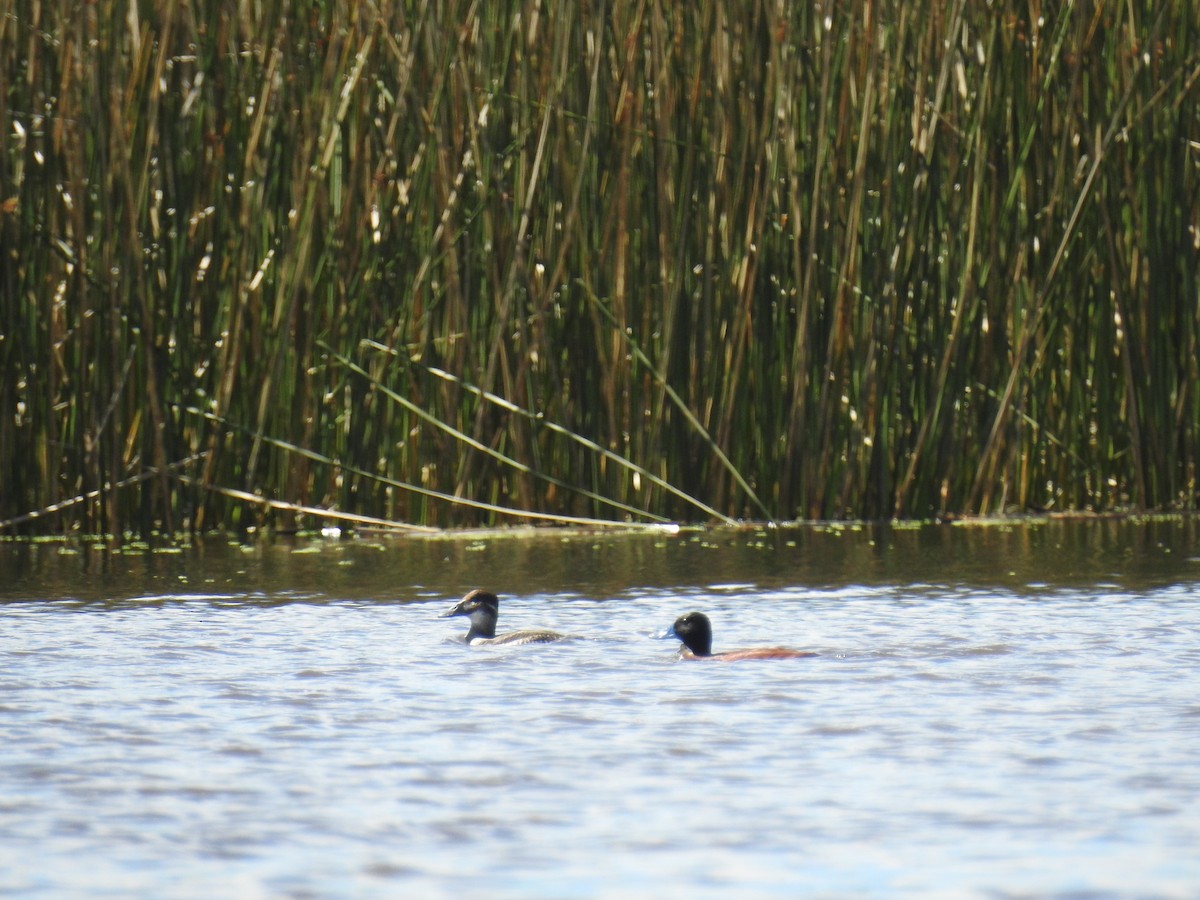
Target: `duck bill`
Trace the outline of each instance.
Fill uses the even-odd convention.
[[[455,604],[437,616],[440,618],[454,617],[455,616],[463,615],[461,602]]]

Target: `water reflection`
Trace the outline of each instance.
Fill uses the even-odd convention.
[[[639,586],[690,586],[718,584],[837,586],[841,585],[924,584],[1037,591],[1065,586],[1108,584],[1127,590],[1195,580],[1198,569],[1196,520],[1184,517],[1058,520],[1022,524],[893,526],[889,524],[759,529],[722,529],[665,534],[559,532],[548,529],[522,529],[487,537],[366,537],[347,540],[265,539],[248,547],[205,537],[183,550],[114,552],[97,545],[0,543],[0,600],[50,596],[91,601],[135,596],[214,592],[279,598],[281,593],[345,598],[411,600],[429,596],[460,597],[470,586],[489,586],[502,594],[567,593],[603,598]]]
[[[1183,519],[1136,523],[1111,521],[986,528],[939,527],[726,531],[647,536],[619,534],[261,543],[249,549],[208,541],[179,553],[62,553],[52,545],[0,544],[0,742],[0,892],[27,895],[609,896],[636,895],[1189,896],[1200,882],[1200,818],[1193,801],[1200,779],[1200,708],[1192,680],[1199,658],[1195,526]],[[466,648],[437,613],[477,584],[503,593],[505,627],[546,625],[588,636],[573,644]],[[650,638],[691,608],[712,616],[718,648],[780,643],[819,651],[817,658],[714,666],[676,663],[674,644]]]

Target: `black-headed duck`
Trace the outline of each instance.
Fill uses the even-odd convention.
[[[713,659],[725,661],[734,661],[750,659],[783,659],[813,657],[819,654],[780,647],[758,648],[727,651],[715,654],[711,652],[712,640],[711,623],[705,614],[698,612],[691,612],[676,619],[666,636],[676,638],[682,642],[681,656],[685,659]]]

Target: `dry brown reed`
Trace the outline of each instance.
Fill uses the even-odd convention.
[[[997,0],[789,3],[779,0],[426,3],[90,3],[14,0],[0,16],[0,484],[0,520],[13,529],[120,534],[311,525],[323,508],[366,520],[444,526],[513,519],[627,521],[909,517],[1010,511],[1196,507],[1200,440],[1200,280],[1200,16],[1194,3]]]

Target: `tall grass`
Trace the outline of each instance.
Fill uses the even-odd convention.
[[[310,524],[316,507],[367,520],[440,526],[532,518],[619,521],[918,516],[1038,509],[1195,508],[1200,447],[1200,280],[1200,14],[1192,3],[977,0],[792,4],[777,0],[563,3],[394,2],[127,4],[13,0],[0,20],[0,292],[0,520],[13,529],[121,533]]]

